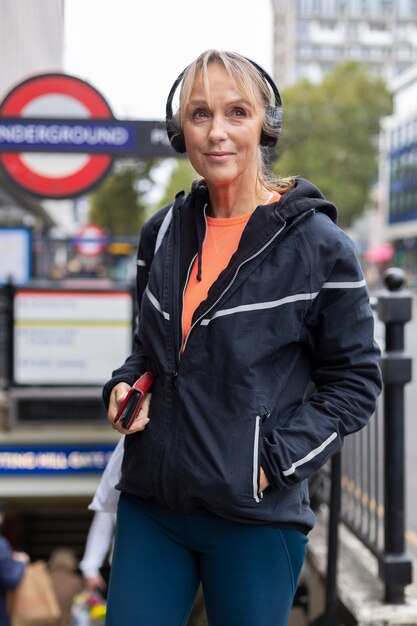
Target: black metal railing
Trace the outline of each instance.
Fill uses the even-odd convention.
[[[341,482],[341,519],[378,559],[383,554],[384,546],[384,496],[383,492],[384,478],[383,411],[379,405],[376,412],[367,428],[346,439],[342,457]]]
[[[412,360],[404,351],[404,327],[412,319],[412,295],[404,288],[405,282],[403,271],[398,268],[391,268],[385,272],[384,281],[386,288],[378,293],[375,306],[378,318],[385,328],[384,347],[381,363],[384,385],[384,389],[375,414],[367,427],[346,439],[343,451],[334,457],[322,471],[321,499],[329,504],[327,572],[326,579],[326,602],[324,614],[315,622],[323,626],[333,626],[337,623],[337,606],[336,578],[338,549],[338,522],[343,522],[350,530],[372,553],[378,561],[380,578],[384,581],[385,592],[384,601],[391,604],[404,604],[404,589],[412,580],[412,560],[406,551],[405,538],[405,472],[404,386],[411,381]]]

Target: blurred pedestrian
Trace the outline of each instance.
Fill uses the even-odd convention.
[[[367,287],[350,239],[335,225],[337,210],[312,183],[300,178],[277,179],[266,169],[262,147],[274,147],[281,130],[281,96],[272,78],[255,63],[236,53],[208,50],[191,63],[175,80],[166,103],[168,137],[175,151],[186,154],[200,177],[186,197],[181,193],[142,227],[137,261],[138,329],[134,351],[103,388],[110,424],[126,436],[113,556],[108,595],[107,626],[182,626],[187,619],[201,581],[210,626],[286,626],[306,551],[307,536],[316,520],[309,504],[307,480],[334,454],[341,450],[344,437],[368,424],[381,389],[380,352],[373,339],[373,317]],[[154,375],[153,385],[128,430],[114,418],[135,381],[149,369]],[[305,399],[306,386],[311,379],[315,392]],[[173,108],[179,90],[179,109]]]
[[[48,565],[56,597],[61,610],[61,617],[50,626],[71,626],[71,610],[74,597],[83,590],[83,581],[82,577],[78,572],[78,565],[75,552],[72,548],[64,547],[58,547],[52,551],[48,561]]]
[[[0,626],[9,626],[10,622],[6,604],[6,596],[7,592],[16,588],[23,577],[26,565],[29,563],[30,559],[29,555],[23,552],[13,550],[8,540],[0,534]],[[0,530],[4,521],[5,511],[5,503],[0,501]]]

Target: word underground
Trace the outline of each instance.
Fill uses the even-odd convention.
[[[45,124],[40,123],[34,124],[10,124],[4,122],[0,124],[0,145],[32,144],[43,145],[75,145],[79,146],[86,145],[95,146],[99,145],[108,146],[120,146],[125,145],[129,138],[129,134],[127,130],[121,126],[113,125],[104,125],[56,124],[57,123]]]

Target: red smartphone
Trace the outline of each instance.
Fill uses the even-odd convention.
[[[114,424],[120,421],[124,429],[129,429],[139,411],[146,393],[148,392],[154,380],[154,375],[148,371],[138,378],[129,391],[126,397],[119,408],[115,418],[114,419]]]

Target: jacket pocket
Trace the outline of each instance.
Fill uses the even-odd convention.
[[[253,389],[223,381],[198,371],[180,390],[181,403],[178,421],[178,437],[175,448],[175,455],[170,470],[177,485],[181,485],[182,498],[197,500],[207,506],[211,505],[232,507],[241,506],[256,506],[262,499],[259,489],[261,434],[262,424],[265,417],[260,408],[262,400]]]

